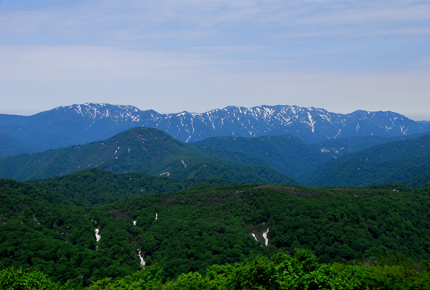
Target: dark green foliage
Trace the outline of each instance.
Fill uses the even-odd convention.
[[[165,269],[165,276],[172,277],[191,271],[203,271],[207,266],[218,263],[231,263],[243,260],[254,252],[262,252],[263,250],[250,236],[240,215],[244,209],[237,200],[237,196],[228,191],[219,191],[215,194],[209,191],[198,191],[172,196],[152,196],[152,198],[124,200],[111,206],[112,210],[129,213],[137,222],[136,227],[139,234],[137,238],[148,263],[156,262]]]
[[[264,257],[254,258],[259,255],[269,256],[280,251],[301,253],[302,249],[309,249],[324,263],[347,263],[354,260],[374,261],[373,258],[390,251],[395,256],[399,253],[413,260],[430,260],[430,200],[428,185],[415,190],[400,186],[377,186],[370,188],[326,188],[322,189],[279,185],[238,185],[232,186],[208,185],[174,194],[159,194],[134,197],[96,208],[78,206],[61,201],[67,197],[52,194],[29,184],[6,180],[2,184],[0,198],[0,269],[37,267],[57,281],[64,282],[69,279],[72,286],[89,285],[93,282],[110,276],[115,281],[139,270],[139,252],[148,265],[157,264],[165,270],[158,274],[162,282],[177,277],[183,287],[199,279],[212,272],[210,265],[243,262],[239,268],[217,268],[217,273],[236,273],[235,288],[248,287],[244,280],[269,289],[274,282],[286,285],[307,285],[322,273],[327,277],[318,282],[339,281],[331,276],[340,271],[341,278],[356,274],[357,269],[331,265],[321,268],[309,254],[298,254],[297,260],[286,258],[289,262],[274,264]],[[276,282],[265,279],[286,271],[303,271],[304,281],[290,281],[288,275]],[[372,279],[388,284],[390,280],[376,270]],[[401,270],[392,268],[393,279],[403,279]],[[268,230],[269,245],[265,246],[263,235]],[[95,229],[99,229],[100,241],[96,242]],[[137,283],[140,278],[136,277],[131,280]]]
[[[215,187],[211,189],[194,191],[173,196],[149,196],[144,199],[125,200],[110,206],[137,217],[137,223],[145,233],[139,241],[149,261],[156,261],[171,274],[200,270],[198,259],[202,259],[209,264],[219,263],[218,258],[225,262],[231,261],[232,257],[242,259],[249,255],[251,250],[255,253],[282,248],[290,250],[299,247],[312,249],[323,262],[344,262],[365,257],[377,256],[388,249],[405,254],[416,259],[428,259],[430,255],[429,241],[430,233],[429,213],[430,199],[410,192],[403,193],[394,188],[382,189],[311,189],[307,188],[263,185],[265,186]],[[262,229],[270,228],[269,237],[270,243],[268,247],[253,249],[249,242],[253,241],[248,229],[259,227],[250,225],[264,225]],[[228,244],[218,245],[222,251],[208,250],[207,245],[219,243],[217,233],[223,233],[224,240],[230,236],[234,240],[233,245],[241,245],[240,249],[245,255],[233,256],[235,247],[229,248]],[[248,232],[247,239],[242,241],[229,230],[232,226],[238,234]],[[208,253],[207,257],[200,257],[195,253],[196,248]],[[157,211],[159,219],[154,219]],[[262,235],[262,230],[254,234]],[[177,266],[181,260],[181,269]]]
[[[97,280],[107,276],[114,276],[130,274],[138,269],[136,261],[132,259],[134,251],[130,253],[131,245],[128,241],[124,246],[123,251],[128,251],[127,261],[115,253],[103,251],[96,251],[96,245],[94,233],[95,225],[87,208],[70,205],[56,204],[47,202],[48,198],[37,200],[29,198],[45,192],[31,185],[20,183],[21,187],[7,181],[2,183],[0,195],[0,269],[11,267],[21,268],[37,267],[47,274],[53,276],[55,280],[64,281],[71,279],[71,285],[78,285],[87,283],[91,280]],[[112,273],[111,269],[116,269]]]
[[[45,189],[41,186],[36,186],[20,182],[10,179],[0,179],[0,193],[4,195],[9,195],[15,197],[27,197],[33,200],[44,201],[54,204],[77,205],[82,205],[81,201],[73,201],[66,197],[62,194],[53,193],[49,188]]]
[[[429,243],[423,237],[430,234],[428,218],[429,200],[410,193],[403,193],[392,190],[346,189],[325,189],[319,190],[307,189],[293,191],[287,190],[292,194],[282,195],[281,191],[270,190],[266,192],[266,197],[262,206],[267,212],[269,204],[271,213],[270,226],[271,244],[279,248],[286,248],[290,250],[297,247],[304,247],[312,249],[322,262],[344,262],[362,257],[377,256],[388,249],[408,255],[417,259],[429,259]],[[269,197],[279,201],[268,203]]]
[[[36,186],[65,196],[84,205],[91,206],[98,206],[114,202],[119,200],[137,196],[171,192],[172,193],[193,187],[205,185],[214,183],[219,184],[235,184],[235,182],[219,179],[182,179],[167,177],[157,177],[150,175],[138,173],[116,174],[95,168],[91,168],[86,170],[60,177],[34,181],[29,182]]]
[[[430,183],[428,183],[416,189],[415,192],[417,192],[419,194],[430,196]]]

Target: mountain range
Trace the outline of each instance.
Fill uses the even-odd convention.
[[[90,168],[97,168],[115,173],[143,173],[158,176],[204,180],[209,183],[234,184],[265,183],[298,184],[309,186],[366,186],[390,183],[396,183],[414,187],[423,185],[430,180],[430,143],[425,122],[415,122],[393,112],[371,112],[357,111],[347,115],[333,114],[321,109],[301,108],[294,106],[261,106],[248,109],[232,107],[200,114],[183,113],[163,115],[153,111],[141,111],[134,107],[103,104],[85,104],[59,108],[27,117],[7,115],[0,115],[1,127],[0,143],[3,155],[11,155],[0,159],[0,178],[10,178],[18,180],[29,180],[62,176]],[[58,147],[61,143],[63,147],[30,154],[18,154],[22,151],[40,151],[45,147]],[[220,135],[192,142],[196,138],[216,133]],[[97,140],[113,134],[119,130],[124,130],[117,134],[99,141],[85,142],[93,139]],[[150,127],[135,127],[149,122]],[[84,145],[71,145],[81,140]],[[282,134],[292,130],[297,134]],[[172,131],[176,139],[165,132]],[[311,134],[315,139],[306,139]],[[248,135],[260,135],[255,138]]]
[[[287,288],[282,279],[305,276],[311,280],[335,283],[360,279],[366,281],[350,289],[428,289],[430,246],[430,136],[426,122],[415,122],[395,113],[357,111],[347,115],[333,114],[321,109],[284,106],[244,108],[229,107],[200,114],[183,113],[163,115],[153,111],[141,111],[134,107],[96,104],[86,104],[60,108],[27,117],[0,115],[0,232],[0,269],[0,285],[15,283],[3,288],[17,289],[14,278],[23,281],[31,274],[41,284],[36,268],[59,283],[67,283],[62,289],[116,289],[117,283],[124,283],[125,288],[154,289],[151,280],[175,286],[156,289],[255,289],[274,289]],[[304,269],[319,264],[316,276],[288,270],[292,266]],[[213,287],[200,288],[194,285],[203,278],[218,277]],[[227,275],[241,277],[245,284],[225,283]],[[257,281],[278,281],[278,286],[260,287]],[[131,286],[131,277],[137,277],[146,287]],[[286,265],[280,276],[272,273],[279,263]],[[237,269],[242,269],[250,275],[244,276]]]
[[[291,135],[296,136],[308,143],[316,143],[336,139],[348,138],[358,136],[381,136],[386,137],[403,136],[430,131],[430,124],[423,122],[416,122],[398,113],[387,111],[372,112],[359,110],[349,114],[339,114],[329,112],[323,109],[281,105],[273,106],[259,106],[248,108],[231,106],[221,109],[216,109],[203,113],[193,113],[185,112],[170,114],[161,114],[153,110],[142,111],[132,106],[86,103],[60,107],[30,116],[24,116],[0,114],[0,157],[4,157],[24,153],[32,153],[62,147],[87,143],[100,140],[104,140],[133,127],[147,127],[160,129],[184,143],[198,141],[211,137],[227,136],[238,137],[257,137],[267,135]]]
[[[11,178],[17,180],[31,180],[61,176],[91,168],[97,168],[115,173],[143,173],[158,176],[204,180],[209,183],[230,184],[268,183],[277,184],[299,184],[318,187],[331,186],[367,186],[381,184],[401,184],[413,187],[422,186],[430,180],[430,135],[410,135],[400,141],[398,137],[378,137],[374,136],[332,140],[321,143],[309,144],[292,135],[274,136],[264,136],[252,138],[236,137],[215,137],[192,143],[184,143],[157,129],[151,128],[132,128],[103,141],[97,141],[82,145],[76,145],[30,154],[21,154],[0,159],[0,178]],[[370,141],[367,148],[362,139]]]
[[[191,145],[179,141],[158,129],[148,128],[132,128],[103,141],[99,141],[77,146],[72,146],[30,154],[21,154],[0,159],[0,177],[21,180],[37,179],[60,176],[90,168],[97,168],[117,173],[131,173],[136,172],[168,177],[225,180],[217,183],[223,183],[227,180],[242,184],[251,183],[269,183],[298,184],[295,180],[274,170],[270,165],[262,160],[257,160],[239,153],[240,156],[244,156],[241,163],[218,158],[200,150]]]

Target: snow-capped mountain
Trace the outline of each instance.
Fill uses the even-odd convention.
[[[348,114],[331,113],[323,109],[283,105],[271,106],[258,106],[250,108],[230,106],[222,109],[216,109],[203,113],[195,113],[183,112],[171,114],[161,114],[151,110],[142,111],[132,106],[87,103],[60,107],[30,116],[0,115],[0,132],[21,140],[25,142],[33,142],[39,148],[47,149],[76,144],[82,144],[98,140],[103,140],[132,127],[150,127],[159,129],[184,142],[192,142],[215,136],[256,137],[264,135],[280,135],[289,134],[294,135],[309,143],[319,142],[336,138],[340,138],[375,135],[380,136],[398,136],[430,131],[430,125],[413,121],[402,115],[392,112],[378,112],[358,111]]]

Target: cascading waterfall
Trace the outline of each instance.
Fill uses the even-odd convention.
[[[144,268],[146,264],[146,263],[141,254],[141,249],[139,249],[138,254],[140,260],[140,264],[142,268]]]
[[[99,233],[99,229],[97,228],[95,228],[95,232],[96,242],[99,242],[101,238],[101,235]],[[98,245],[96,245],[96,251],[98,251]]]
[[[267,229],[267,231],[262,234],[262,235],[265,240],[265,245],[268,246],[268,241],[269,243],[268,237],[269,229]]]

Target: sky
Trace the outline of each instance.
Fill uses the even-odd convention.
[[[191,0],[76,0],[72,1],[48,0],[0,0],[0,113],[7,114],[29,115],[56,107],[89,102],[132,105],[142,110],[152,109],[162,113],[174,113],[185,111],[201,113],[226,106],[291,105],[321,108],[337,113],[349,113],[359,109],[373,111],[395,111],[415,120],[430,120],[430,1],[396,0],[349,1],[323,0],[207,0],[203,1]]]

